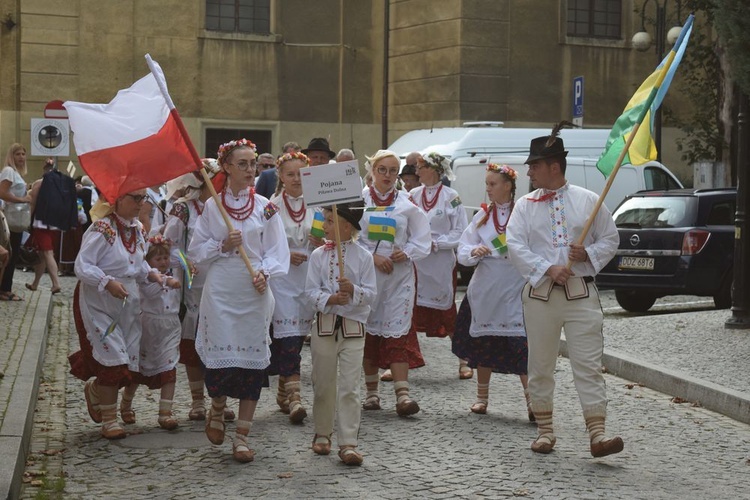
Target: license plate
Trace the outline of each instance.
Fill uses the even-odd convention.
[[[654,258],[644,257],[639,257],[621,256],[618,267],[620,269],[650,270],[654,270]]]

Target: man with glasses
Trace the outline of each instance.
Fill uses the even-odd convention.
[[[419,178],[417,174],[417,169],[420,164],[424,164],[424,160],[420,153],[416,152],[412,152],[406,157],[404,165],[399,176],[403,184],[403,186],[406,191],[410,191],[420,185]]]
[[[277,170],[275,164],[275,160],[270,153],[265,153],[259,156],[259,165],[256,181],[255,186],[256,193],[269,199],[274,195],[277,184]],[[282,149],[282,154],[300,151],[300,145],[293,141],[285,143]],[[262,169],[260,165],[265,165]],[[270,161],[266,159],[270,157]]]

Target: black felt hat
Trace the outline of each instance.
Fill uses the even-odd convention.
[[[361,230],[360,221],[363,215],[364,209],[364,200],[358,200],[353,202],[337,204],[337,212],[338,216],[343,218],[351,224],[356,230]],[[326,210],[332,211],[332,206],[324,206],[323,208]]]
[[[336,155],[336,153],[330,149],[329,143],[327,139],[323,138],[312,138],[307,148],[302,150],[302,153],[306,155],[311,151],[322,151],[327,153],[332,160]]]
[[[565,151],[563,139],[556,136],[543,136],[532,139],[530,146],[530,154],[524,163],[528,164],[535,161],[554,157],[563,158],[567,156],[568,151]]]
[[[401,177],[405,175],[417,175],[416,169],[416,165],[406,164],[405,164],[402,169],[399,175],[399,177]]]

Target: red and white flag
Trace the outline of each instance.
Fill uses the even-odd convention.
[[[68,112],[71,129],[74,133],[73,141],[82,167],[110,204],[128,192],[159,184],[200,168],[200,161],[169,95],[163,72],[158,64],[146,55],[147,62],[151,73],[134,83],[130,88],[119,91],[112,101],[107,104],[92,104],[70,101],[65,101],[64,106]]]

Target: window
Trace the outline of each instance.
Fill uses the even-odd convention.
[[[622,0],[569,0],[567,16],[567,32],[568,36],[618,39],[621,38],[621,28]]]
[[[216,158],[218,149],[221,144],[240,138],[245,138],[256,144],[258,154],[266,152],[271,152],[271,131],[267,130],[234,129],[232,128],[207,128],[205,134],[205,142],[204,157],[209,158]]]
[[[644,171],[645,185],[647,190],[669,190],[681,188],[669,174],[661,168],[653,167],[645,167]]]
[[[206,30],[261,34],[270,34],[270,0],[206,0]]]

